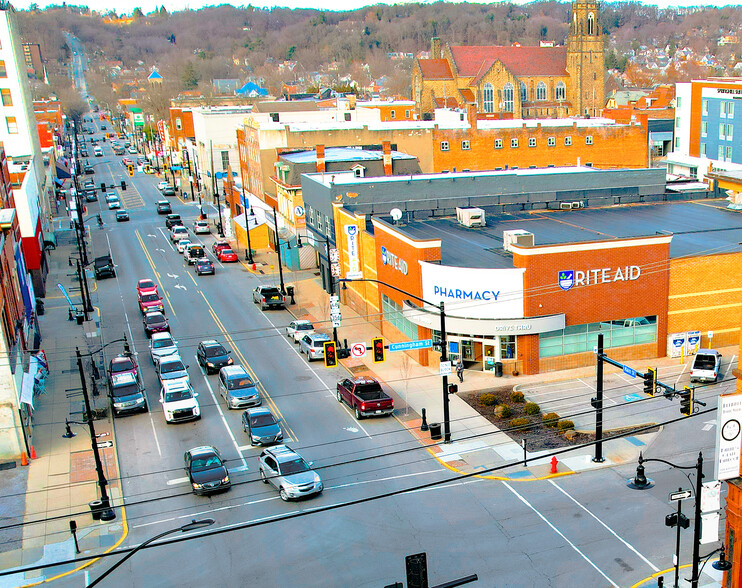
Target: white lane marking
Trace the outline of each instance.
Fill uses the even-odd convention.
[[[244,446],[240,446],[237,448],[240,452],[249,450],[254,448],[254,446],[250,445],[242,445]]]
[[[688,364],[684,363],[682,369],[678,375],[676,379],[675,383],[678,384],[681,378],[686,371]]]
[[[552,485],[587,513],[608,531],[641,559],[655,572],[659,572],[661,570],[651,562],[636,549],[619,535],[605,523],[593,513],[578,501],[570,494],[552,480],[549,480],[550,484]]]
[[[588,563],[615,588],[621,588],[613,581],[572,542],[560,531],[541,513],[520,494],[506,482],[502,482],[504,486],[510,490],[516,497],[528,507],[552,529],[556,533],[566,542]]]
[[[175,485],[183,483],[187,483],[189,480],[188,476],[175,479],[169,480],[165,483],[168,485]]]
[[[162,457],[162,454],[161,449],[153,420],[151,410],[149,410],[148,413],[150,420],[157,449],[159,456]],[[148,410],[149,408],[149,401],[148,403]]]
[[[163,237],[169,245],[172,251],[177,251],[168,235],[165,235],[164,231],[162,227],[158,227],[158,229]]]
[[[371,483],[393,480],[436,473],[445,473],[448,471],[442,467],[438,469],[420,472],[387,477],[353,482],[331,486],[327,486],[326,489],[336,489],[349,487],[363,485]]]
[[[248,468],[247,463],[239,448],[239,446],[227,422],[219,402],[213,391],[207,377],[199,365],[199,370],[201,372],[205,382],[214,402],[214,405],[218,411],[229,436],[232,441],[244,468],[246,471]]]
[[[736,356],[732,355],[730,362],[727,367],[727,369],[723,379],[727,379],[731,370]]]

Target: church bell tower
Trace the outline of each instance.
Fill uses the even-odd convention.
[[[570,76],[570,95],[568,99],[572,105],[572,115],[600,116],[605,101],[604,78],[605,73],[604,56],[604,41],[602,28],[599,23],[600,8],[597,0],[573,0],[567,47],[567,71]]]

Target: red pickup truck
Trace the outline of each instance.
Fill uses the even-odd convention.
[[[337,402],[346,402],[355,412],[355,417],[359,420],[368,416],[391,415],[394,409],[393,399],[386,393],[375,379],[362,377],[351,379],[344,379],[337,384]]]

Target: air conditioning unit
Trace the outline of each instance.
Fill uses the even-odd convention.
[[[560,209],[563,210],[570,210],[573,208],[573,204],[570,202],[561,202],[560,205]]]
[[[462,225],[468,227],[483,227],[486,225],[485,218],[485,212],[483,209],[474,207],[457,207],[456,210],[458,222]]]
[[[533,233],[523,230],[515,229],[511,230],[503,231],[503,248],[507,251],[512,251],[511,245],[530,247],[534,246],[535,242]]]
[[[584,208],[584,202],[582,201],[574,201],[576,202],[572,202],[572,209],[575,209]]]

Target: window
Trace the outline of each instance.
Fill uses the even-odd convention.
[[[547,146],[552,147],[556,145],[556,141],[555,137],[548,137],[547,142]]]
[[[519,144],[519,142],[517,138],[511,138],[510,144],[511,148],[518,148]]]
[[[537,138],[529,138],[529,147],[531,147],[533,148],[537,146],[536,139]]]
[[[355,178],[363,178],[364,176],[364,169],[366,169],[362,166],[358,166],[353,169]]]
[[[12,100],[11,93],[10,89],[2,89],[0,92],[2,96],[2,105],[5,106],[12,106]]]
[[[324,232],[323,222],[322,221],[323,217],[321,213],[317,211],[316,220],[316,225],[319,232]]]
[[[514,335],[503,335],[499,337],[500,341],[500,350],[502,359],[514,359],[516,356],[516,340]]]
[[[562,82],[561,81],[557,83],[556,88],[555,96],[556,100],[565,100],[566,98],[566,85]]]
[[[307,209],[308,215],[308,219],[310,226],[314,226],[315,222],[315,218],[314,209],[310,206],[308,206]]]
[[[725,138],[725,129],[726,125],[722,123],[723,124],[719,124],[719,138],[720,140],[724,140]]]
[[[707,154],[707,147],[706,143],[701,143],[700,148],[700,154],[705,157]]]
[[[594,35],[595,33],[595,17],[593,13],[592,12],[588,14],[587,25],[587,34],[590,35]]]
[[[675,129],[680,128],[681,122],[681,121],[680,117],[676,117],[675,122]]]
[[[724,156],[725,150],[724,146],[720,145],[718,147],[718,154],[717,159],[722,161],[724,160]]]
[[[0,78],[7,78],[7,72],[4,60],[0,60]]]
[[[588,136],[585,137],[585,144],[588,145],[593,145],[593,137],[588,135]]]
[[[483,86],[483,108],[484,112],[489,113],[494,113],[494,88],[492,84],[488,83]]]
[[[449,142],[447,141],[441,141],[440,146],[440,150],[443,151],[449,151]]]
[[[408,119],[410,118],[410,110],[405,110],[405,118]]]
[[[226,170],[229,166],[229,151],[221,151],[222,170]]]
[[[564,139],[564,145],[567,146],[571,146],[572,144],[572,140],[571,136],[566,136]]]
[[[417,340],[418,336],[418,330],[417,326],[404,317],[402,311],[402,306],[398,304],[393,300],[384,294],[382,294],[382,311],[384,320],[390,323],[411,340]]]
[[[727,115],[730,119],[734,117],[734,103],[732,102],[728,102],[727,105]]]
[[[494,148],[497,149],[502,149],[503,147],[503,140],[501,139],[495,139],[494,144]]]
[[[390,113],[390,117],[391,119],[395,119],[396,118],[396,114],[395,110],[391,110]]]
[[[675,139],[675,149],[679,149],[680,147],[680,140],[677,136]]]
[[[7,132],[10,134],[16,134],[19,132],[16,117],[6,117]]]
[[[177,117],[175,120],[175,124],[176,130],[182,130],[182,122],[181,118]]]
[[[503,110],[506,112],[514,112],[514,89],[512,83],[508,83],[504,86],[503,97],[504,97]]]
[[[527,101],[527,88],[525,83],[524,82],[520,82],[520,98],[521,102],[523,102]]]
[[[733,151],[732,150],[732,146],[727,146],[726,149],[726,159],[727,161],[731,161],[732,159],[732,155]]]
[[[730,141],[733,140],[733,125],[731,124],[727,124],[726,127],[726,140]]]
[[[708,131],[708,122],[706,121],[702,121],[701,124],[701,136],[703,137],[707,137]]]
[[[676,97],[676,108],[680,108],[681,106],[681,97]]]
[[[543,101],[547,100],[547,90],[545,82],[539,82],[537,86],[536,93],[536,100]]]
[[[655,316],[648,316],[580,325],[568,326],[563,330],[541,333],[539,337],[539,353],[542,358],[585,352],[592,350],[597,343],[598,335],[603,334],[605,348],[620,347],[655,342],[657,334],[657,321]]]
[[[709,100],[706,99],[702,100],[702,114],[703,116],[707,116],[708,114],[708,101]]]
[[[468,140],[462,140],[461,143],[461,149],[464,150],[469,150],[470,148],[470,141]]]

